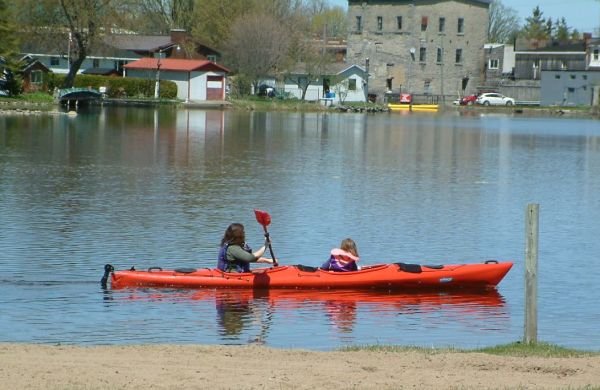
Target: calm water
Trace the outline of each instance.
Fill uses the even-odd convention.
[[[95,108],[76,116],[0,116],[0,341],[91,344],[158,343],[246,344],[255,342],[277,347],[328,349],[346,345],[379,343],[436,346],[478,347],[521,340],[524,320],[524,216],[527,203],[540,203],[539,339],[571,347],[600,350],[600,309],[598,284],[600,273],[600,122],[592,120],[450,113],[437,115],[276,113],[127,108]],[[260,245],[263,228],[255,222],[253,208],[269,210],[273,220],[270,228],[275,252],[281,263],[319,265],[326,259],[328,251],[348,235],[356,240],[364,264],[397,261],[431,264],[511,259],[517,263],[495,292],[474,296],[455,294],[362,294],[350,291],[322,293],[142,289],[103,291],[99,282],[105,262],[118,268],[177,267],[210,267],[215,264],[219,241],[226,226],[234,220],[245,224],[250,244]]]

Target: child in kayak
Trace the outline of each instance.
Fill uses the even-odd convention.
[[[230,272],[250,272],[250,263],[256,262],[259,263],[273,263],[272,259],[262,257],[268,244],[268,238],[266,238],[265,243],[260,249],[254,252],[248,246],[245,241],[245,234],[244,225],[237,223],[232,223],[226,230],[221,241],[221,248],[219,252],[218,263],[217,268],[223,271]]]
[[[346,238],[341,243],[340,248],[336,248],[331,251],[329,259],[321,266],[322,269],[342,272],[347,271],[355,271],[361,268],[356,264],[359,260],[358,250],[355,242],[351,238]]]

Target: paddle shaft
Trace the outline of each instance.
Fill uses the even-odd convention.
[[[273,262],[274,266],[278,266],[278,264],[273,252],[269,236],[266,225],[263,225],[265,235],[268,241],[268,247],[271,257],[273,260]]]

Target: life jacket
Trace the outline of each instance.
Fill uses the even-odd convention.
[[[227,243],[221,247],[219,252],[217,268],[222,271],[227,272],[250,272],[250,264],[246,262],[242,261],[236,260],[231,261],[227,259],[227,250],[231,244]],[[251,253],[251,248],[244,243],[243,249]]]
[[[351,253],[338,248],[336,248],[331,251],[329,260],[326,264],[329,266],[324,268],[335,271],[354,271],[358,270],[357,262],[359,261],[359,257],[354,255]]]

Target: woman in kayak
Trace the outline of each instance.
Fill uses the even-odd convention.
[[[250,272],[250,263],[273,263],[272,259],[262,257],[268,244],[268,238],[266,238],[265,243],[260,249],[254,252],[247,245],[245,241],[245,236],[244,225],[237,223],[232,223],[226,230],[221,241],[221,248],[219,252],[218,263],[217,268],[226,272]]]
[[[355,271],[361,268],[356,264],[359,260],[358,250],[355,242],[351,238],[346,238],[341,242],[340,248],[336,248],[331,251],[330,258],[320,267],[325,270],[340,271]]]

